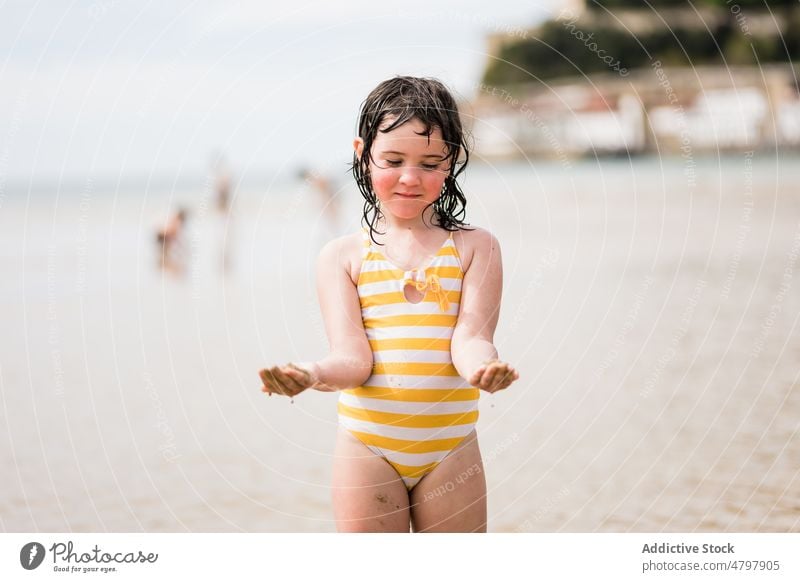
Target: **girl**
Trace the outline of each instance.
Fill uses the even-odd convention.
[[[369,228],[329,242],[318,258],[318,293],[331,353],[321,361],[273,367],[260,371],[264,392],[295,396],[307,388],[340,392],[338,407],[339,426],[334,458],[333,481],[334,512],[338,531],[381,532],[437,532],[486,532],[486,487],[475,429],[479,388],[491,393],[506,388],[520,376],[509,364],[498,360],[493,341],[501,299],[502,269],[499,243],[493,235],[481,228],[464,228],[465,197],[455,180],[468,163],[468,151],[455,100],[438,80],[398,76],[382,83],[369,94],[360,112],[352,171],[364,199],[364,220]]]

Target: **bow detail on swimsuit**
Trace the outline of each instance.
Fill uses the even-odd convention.
[[[428,274],[426,277],[423,270],[414,269],[409,272],[413,277],[405,277],[404,284],[413,284],[417,291],[424,292],[427,290],[433,294],[438,302],[441,311],[446,312],[449,308],[450,304],[445,290],[441,286],[439,278],[436,274]],[[424,277],[424,280],[419,280],[418,276]]]

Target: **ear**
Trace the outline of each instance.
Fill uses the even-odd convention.
[[[362,155],[364,146],[364,142],[362,138],[356,137],[353,142],[353,146],[355,151],[356,156],[360,159]]]

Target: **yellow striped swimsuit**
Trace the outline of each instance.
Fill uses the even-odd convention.
[[[396,470],[409,490],[448,455],[473,429],[478,419],[479,390],[460,377],[452,363],[450,345],[459,310],[463,271],[452,233],[431,261],[424,267],[405,271],[396,267],[371,243],[368,230],[363,228],[364,246],[360,273],[357,285],[365,330],[373,353],[373,370],[365,385],[341,391],[338,403],[338,422],[374,452],[388,461]],[[420,303],[412,303],[404,296],[404,287],[408,282],[425,294]]]

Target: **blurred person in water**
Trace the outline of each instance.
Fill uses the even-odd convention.
[[[156,227],[157,263],[159,268],[171,273],[182,274],[185,270],[186,264],[185,231],[188,214],[188,210],[180,206],[175,212],[170,214],[163,222]]]

